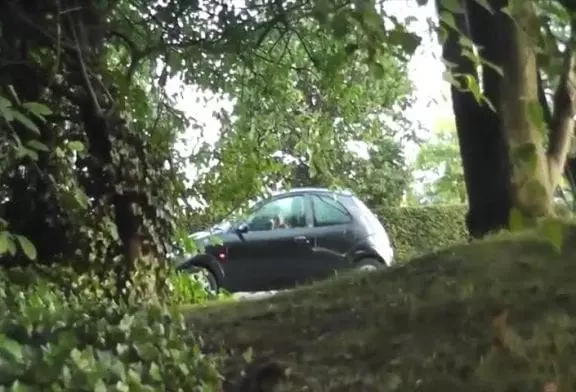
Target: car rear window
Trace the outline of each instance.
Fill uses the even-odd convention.
[[[352,219],[347,210],[340,202],[337,198],[323,195],[312,195],[312,203],[314,214],[314,218],[315,226],[326,226],[350,223]]]
[[[376,215],[368,208],[364,202],[359,199],[355,197],[354,202],[363,217],[367,222],[370,227],[377,230],[382,228],[382,224]]]

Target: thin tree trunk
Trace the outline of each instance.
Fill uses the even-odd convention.
[[[495,10],[492,27],[499,32],[500,38],[495,44],[500,54],[498,63],[504,74],[499,83],[501,100],[498,108],[509,147],[509,151],[513,165],[513,182],[515,193],[515,204],[525,216],[537,219],[554,214],[553,202],[555,190],[561,178],[565,166],[574,127],[575,101],[573,45],[568,45],[563,54],[564,58],[562,74],[554,96],[554,108],[550,125],[539,119],[545,117],[538,114],[546,112],[546,101],[542,102],[541,83],[536,55],[540,24],[537,18],[536,5],[533,0],[525,0],[521,2],[515,2],[509,9],[512,18],[506,13]],[[549,141],[547,151],[544,145],[544,134],[549,130]],[[574,40],[572,31],[572,44]]]

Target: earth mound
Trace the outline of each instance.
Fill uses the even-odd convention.
[[[428,391],[503,391],[542,392],[554,384],[557,391],[576,391],[576,228],[567,231],[562,252],[558,252],[550,244],[534,235],[504,235],[444,250],[378,273],[342,277],[262,300],[216,305],[190,311],[190,326],[204,338],[203,351],[224,357],[225,391]]]

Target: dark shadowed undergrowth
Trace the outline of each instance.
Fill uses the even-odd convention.
[[[220,304],[190,311],[189,324],[204,337],[204,351],[229,355],[224,372],[229,380],[235,380],[251,363],[277,363],[285,369],[286,375],[272,391],[462,391],[542,391],[545,382],[556,381],[560,391],[576,391],[576,230],[571,229],[560,254],[552,246],[532,235],[502,235],[472,244],[457,246],[379,273],[340,278],[262,300]]]

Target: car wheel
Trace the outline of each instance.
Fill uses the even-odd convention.
[[[359,272],[372,272],[382,268],[386,265],[385,264],[374,258],[364,258],[360,260],[354,265],[354,269]]]
[[[215,295],[219,292],[219,286],[216,278],[214,274],[208,269],[204,267],[193,267],[189,269],[190,276],[191,275],[195,278],[208,293]]]

